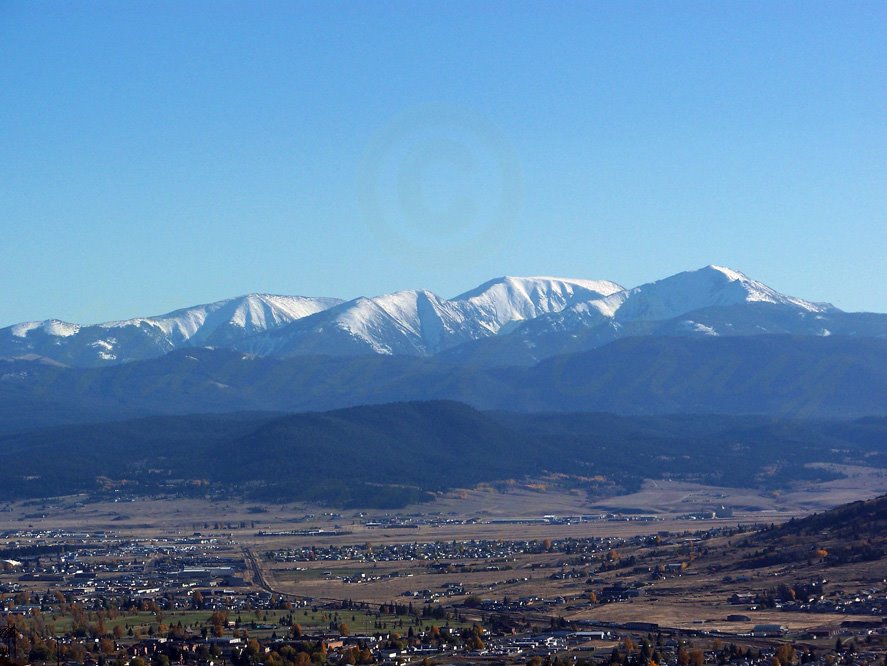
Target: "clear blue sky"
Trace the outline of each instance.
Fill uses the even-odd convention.
[[[404,2],[3,2],[0,6],[0,324],[53,317],[85,323],[148,314],[254,291],[351,297],[422,286],[449,297],[494,276],[539,274],[611,279],[629,286],[711,263],[730,265],[784,292],[854,310],[887,310],[887,2]]]

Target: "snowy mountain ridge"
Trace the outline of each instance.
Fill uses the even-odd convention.
[[[730,306],[745,303],[763,302],[795,308],[808,312],[822,312],[835,308],[828,304],[817,304],[782,294],[762,283],[751,279],[742,273],[725,267],[710,265],[701,269],[684,272],[612,295],[601,304],[593,305],[601,314],[612,317],[621,322],[642,320],[647,321],[666,320],[701,308]]]
[[[130,361],[156,357],[185,346],[226,346],[245,335],[252,335],[282,326],[340,303],[342,299],[260,294],[248,295],[182,309],[162,315],[86,325],[75,324],[54,320],[18,324],[0,330],[0,355],[11,356],[32,353],[75,365]]]
[[[599,345],[622,336],[655,333],[674,335],[747,335],[769,333],[828,335],[834,330],[855,335],[883,335],[885,330],[884,315],[858,316],[842,312],[833,306],[784,295],[734,269],[712,265],[628,289],[610,281],[546,277],[499,277],[448,300],[427,290],[410,290],[350,300],[264,294],[253,294],[182,309],[162,315],[85,326],[53,320],[20,323],[0,330],[0,356],[13,357],[34,354],[71,365],[99,365],[152,358],[184,347],[226,347],[262,356],[332,355],[347,356],[366,354],[428,356],[489,341],[505,350],[517,343],[528,349],[553,336],[584,337]]]
[[[239,297],[178,310],[159,316],[107,322],[98,324],[100,328],[115,329],[137,326],[154,326],[164,335],[176,341],[203,341],[214,338],[226,327],[233,327],[249,334],[270,330],[336,305],[342,299],[328,298],[315,298],[254,293]]]
[[[603,297],[621,290],[620,286],[612,282],[540,277],[503,277],[495,279],[452,299],[446,299],[426,290],[410,290],[368,298],[363,297],[342,304],[269,333],[244,340],[236,348],[263,355],[338,354],[352,355],[364,353],[428,355],[471,341],[497,335],[509,326],[552,312],[557,312],[574,303]]]

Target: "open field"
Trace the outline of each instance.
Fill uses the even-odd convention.
[[[590,498],[581,491],[569,491],[543,483],[488,486],[442,493],[432,502],[411,505],[395,512],[399,517],[419,514],[480,521],[474,525],[450,525],[418,532],[425,538],[495,538],[497,534],[508,535],[501,526],[485,524],[491,519],[592,514],[603,512],[655,513],[658,522],[651,524],[596,522],[583,525],[577,532],[564,525],[565,534],[640,534],[655,529],[679,530],[698,528],[698,521],[684,521],[680,517],[722,505],[733,507],[735,522],[777,522],[856,500],[887,493],[887,470],[860,466],[828,465],[845,476],[828,482],[794,484],[789,490],[776,494],[747,489],[703,485],[669,480],[648,480],[639,492],[620,496]],[[315,527],[331,530],[336,526],[354,533],[354,539],[386,540],[392,536],[363,526],[369,518],[389,515],[382,510],[338,509],[302,503],[268,504],[230,500],[147,498],[122,495],[116,498],[94,500],[81,496],[11,503],[0,507],[0,529],[43,529],[106,530],[143,536],[222,532],[244,538],[261,531],[281,531]],[[520,531],[533,539],[548,536],[534,526],[522,525]]]
[[[887,470],[869,467],[831,464],[815,464],[815,466],[842,474],[841,478],[830,481],[796,484],[790,490],[776,493],[766,493],[751,489],[710,486],[685,482],[664,480],[647,480],[641,491],[627,495],[617,496],[593,502],[594,507],[612,511],[629,510],[667,515],[702,509],[717,504],[732,506],[738,515],[752,516],[808,514],[867,497],[872,497],[887,493]]]
[[[779,624],[795,631],[827,626],[837,626],[847,618],[839,614],[816,613],[792,614],[775,611],[743,611],[750,620],[741,622],[729,622],[725,619],[728,613],[735,613],[736,609],[724,605],[708,604],[701,600],[690,600],[674,603],[656,603],[634,602],[623,604],[609,604],[566,616],[571,620],[585,620],[621,623],[636,621],[641,617],[646,622],[653,622],[665,627],[676,627],[689,630],[717,631],[736,634],[749,633],[759,624]]]

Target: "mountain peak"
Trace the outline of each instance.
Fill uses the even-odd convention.
[[[607,280],[595,280],[575,278],[567,278],[551,276],[518,276],[504,275],[487,281],[476,287],[457,296],[453,300],[468,300],[496,288],[528,292],[535,290],[552,289],[567,291],[577,288],[589,291],[604,296],[625,289],[621,285]]]
[[[623,320],[666,320],[697,309],[737,305],[743,303],[767,303],[783,305],[813,313],[821,312],[832,308],[827,305],[817,304],[780,293],[763,283],[750,278],[740,271],[717,265],[710,265],[696,270],[683,272],[631,289],[617,316]]]
[[[10,328],[11,336],[19,338],[26,338],[31,331],[38,330],[49,336],[62,337],[62,338],[72,336],[77,334],[81,327],[80,325],[62,321],[57,319],[51,319],[42,321],[30,321],[14,325]]]
[[[703,271],[712,271],[717,272],[725,276],[731,281],[738,281],[749,280],[748,276],[741,272],[725,266],[711,264],[700,270]]]

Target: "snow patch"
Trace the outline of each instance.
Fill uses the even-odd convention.
[[[80,325],[79,325],[52,319],[43,323],[42,327],[43,331],[49,335],[60,337],[69,337],[74,335],[80,331]]]
[[[10,327],[12,336],[21,338],[25,338],[31,331],[39,329],[47,335],[58,337],[69,337],[74,335],[81,329],[80,325],[69,323],[54,319],[51,320],[26,322],[14,325]]]
[[[681,326],[690,332],[703,334],[709,336],[719,336],[718,332],[713,327],[697,322],[688,319],[687,321],[681,322]]]
[[[20,338],[25,338],[29,332],[38,328],[41,326],[41,322],[35,321],[31,321],[14,325],[10,328],[12,336]]]

